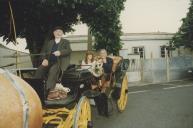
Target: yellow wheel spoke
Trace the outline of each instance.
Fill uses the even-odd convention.
[[[128,90],[128,84],[127,77],[125,74],[124,80],[123,78],[122,84],[120,96],[120,98],[117,102],[118,108],[121,112],[122,111],[125,109],[127,102],[127,96],[128,96],[126,92],[127,88]]]
[[[82,97],[80,100],[76,111],[74,124],[74,128],[87,128],[88,122],[89,121],[91,120],[91,112],[89,100],[85,97]]]

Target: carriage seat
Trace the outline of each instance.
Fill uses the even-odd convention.
[[[72,95],[68,95],[65,99],[51,100],[44,100],[44,107],[49,108],[57,108],[64,107],[68,108],[72,106],[70,105],[74,105],[72,104],[75,103],[76,97],[75,97]]]
[[[86,69],[82,69],[74,68],[75,69],[71,69],[63,71],[62,80],[64,83],[68,82],[66,83],[71,82],[76,82],[74,81],[78,82],[81,82],[89,79],[93,76],[92,75],[90,71]]]
[[[118,65],[121,61],[123,58],[120,56],[110,56],[111,59],[112,57],[113,61],[112,72],[115,72]]]

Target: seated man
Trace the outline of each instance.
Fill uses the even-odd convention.
[[[105,49],[101,49],[99,55],[100,53],[100,56],[102,59],[103,66],[104,74],[102,82],[102,89],[103,87],[102,91],[105,91],[105,88],[108,87],[109,87],[110,81],[111,77],[110,79],[112,71],[113,62],[112,58],[108,57],[107,56],[107,51]]]
[[[106,88],[109,87],[111,76],[112,71],[113,61],[111,58],[107,57],[107,51],[105,49],[101,49],[99,55],[100,53],[100,56],[102,60],[104,73],[103,78],[101,84],[102,82],[101,89],[101,94],[98,96],[94,98],[98,111],[99,115],[103,115],[107,117],[109,116],[108,109],[108,97],[105,93]]]
[[[60,27],[55,27],[53,30],[54,39],[50,40],[51,41],[46,42],[43,48],[42,53],[44,54],[42,58],[42,63],[37,70],[35,76],[37,78],[44,78],[48,72],[48,74],[46,84],[46,88],[48,92],[48,99],[51,99],[58,98],[58,92],[56,91],[55,90],[56,83],[58,78],[58,76],[61,70],[65,70],[68,66],[70,62],[70,57],[71,49],[69,41],[62,38],[62,37],[64,34],[63,29]]]

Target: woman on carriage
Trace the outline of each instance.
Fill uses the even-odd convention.
[[[85,55],[85,57],[82,61],[81,64],[81,68],[84,69],[88,69],[90,71],[94,68],[96,61],[94,59],[94,53],[91,51],[87,51]]]
[[[81,65],[81,69],[87,69],[92,73],[93,77],[91,80],[91,89],[96,89],[98,87],[98,83],[97,82],[99,81],[99,77],[101,73],[99,74],[95,72],[96,66],[96,62],[94,54],[92,51],[87,51],[85,55],[85,58],[82,60]]]
[[[107,57],[107,53],[105,49],[101,49],[99,53],[99,56],[95,57],[94,56],[93,52],[89,51],[87,51],[85,57],[83,61],[82,59],[81,68],[83,69],[87,69],[93,74],[93,78],[91,81],[91,87],[92,89],[96,89],[102,93],[100,95],[95,97],[94,99],[96,104],[96,106],[100,115],[104,115],[104,116],[108,117],[108,109],[107,96],[105,93],[106,88],[108,87],[107,85],[110,79],[110,75],[112,71],[112,65],[113,63],[111,58]]]

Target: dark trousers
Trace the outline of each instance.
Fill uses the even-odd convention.
[[[37,70],[35,74],[35,78],[38,78],[43,79],[47,77],[46,85],[46,89],[49,90],[54,89],[57,81],[60,70],[58,64],[56,63],[52,64],[51,64],[45,67],[45,66],[40,65]]]
[[[95,103],[99,114],[100,115],[108,116],[108,98],[106,94],[105,93],[101,93],[100,95],[94,98]]]

